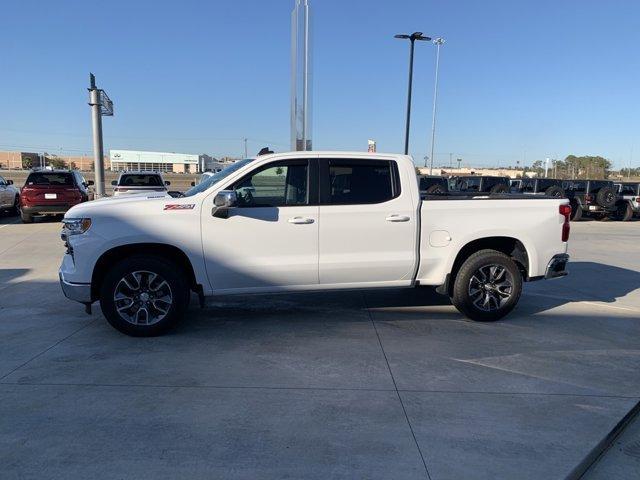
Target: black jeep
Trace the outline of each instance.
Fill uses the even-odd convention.
[[[563,181],[559,179],[537,178],[524,178],[518,183],[512,183],[511,191],[514,193],[535,194],[544,195],[559,198],[565,197],[565,191],[563,187]]]
[[[509,177],[486,176],[454,176],[449,181],[449,190],[459,192],[472,192],[496,194],[509,193],[510,189],[510,181]]]
[[[563,186],[572,208],[571,220],[575,221],[579,220],[584,216],[590,216],[599,219],[607,219],[615,215],[617,210],[616,204],[619,198],[615,188],[613,182],[605,180],[564,180]]]

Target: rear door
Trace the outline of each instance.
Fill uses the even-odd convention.
[[[400,170],[395,160],[373,159],[326,158],[319,160],[320,184],[319,274],[321,285],[350,286],[409,285],[415,268],[417,229],[416,209],[411,193],[401,188]]]

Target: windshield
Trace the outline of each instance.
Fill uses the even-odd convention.
[[[210,176],[202,178],[202,182],[183,193],[185,197],[191,196],[204,191],[221,180],[253,161],[255,159],[245,159],[236,162],[220,171]]]

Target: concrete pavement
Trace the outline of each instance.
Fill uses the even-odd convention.
[[[467,321],[442,297],[429,290],[325,293],[246,297],[208,303],[204,311],[192,304],[185,322],[168,336],[145,339],[127,338],[109,327],[96,308],[92,316],[85,315],[81,306],[64,299],[57,283],[57,269],[63,250],[57,222],[14,225],[15,219],[0,218],[0,432],[0,470],[3,478],[314,478],[447,479],[470,478],[564,478],[640,398],[640,259],[637,254],[640,222],[621,223],[584,222],[572,224],[571,275],[565,279],[527,284],[519,308],[502,322],[484,324]],[[637,465],[624,456],[612,462],[640,475]]]

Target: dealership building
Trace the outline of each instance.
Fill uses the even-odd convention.
[[[215,169],[219,164],[214,158],[207,155],[200,155],[176,153],[124,150],[115,150],[111,149],[109,153],[111,171],[138,170],[144,170],[164,172],[185,173],[197,173]]]

